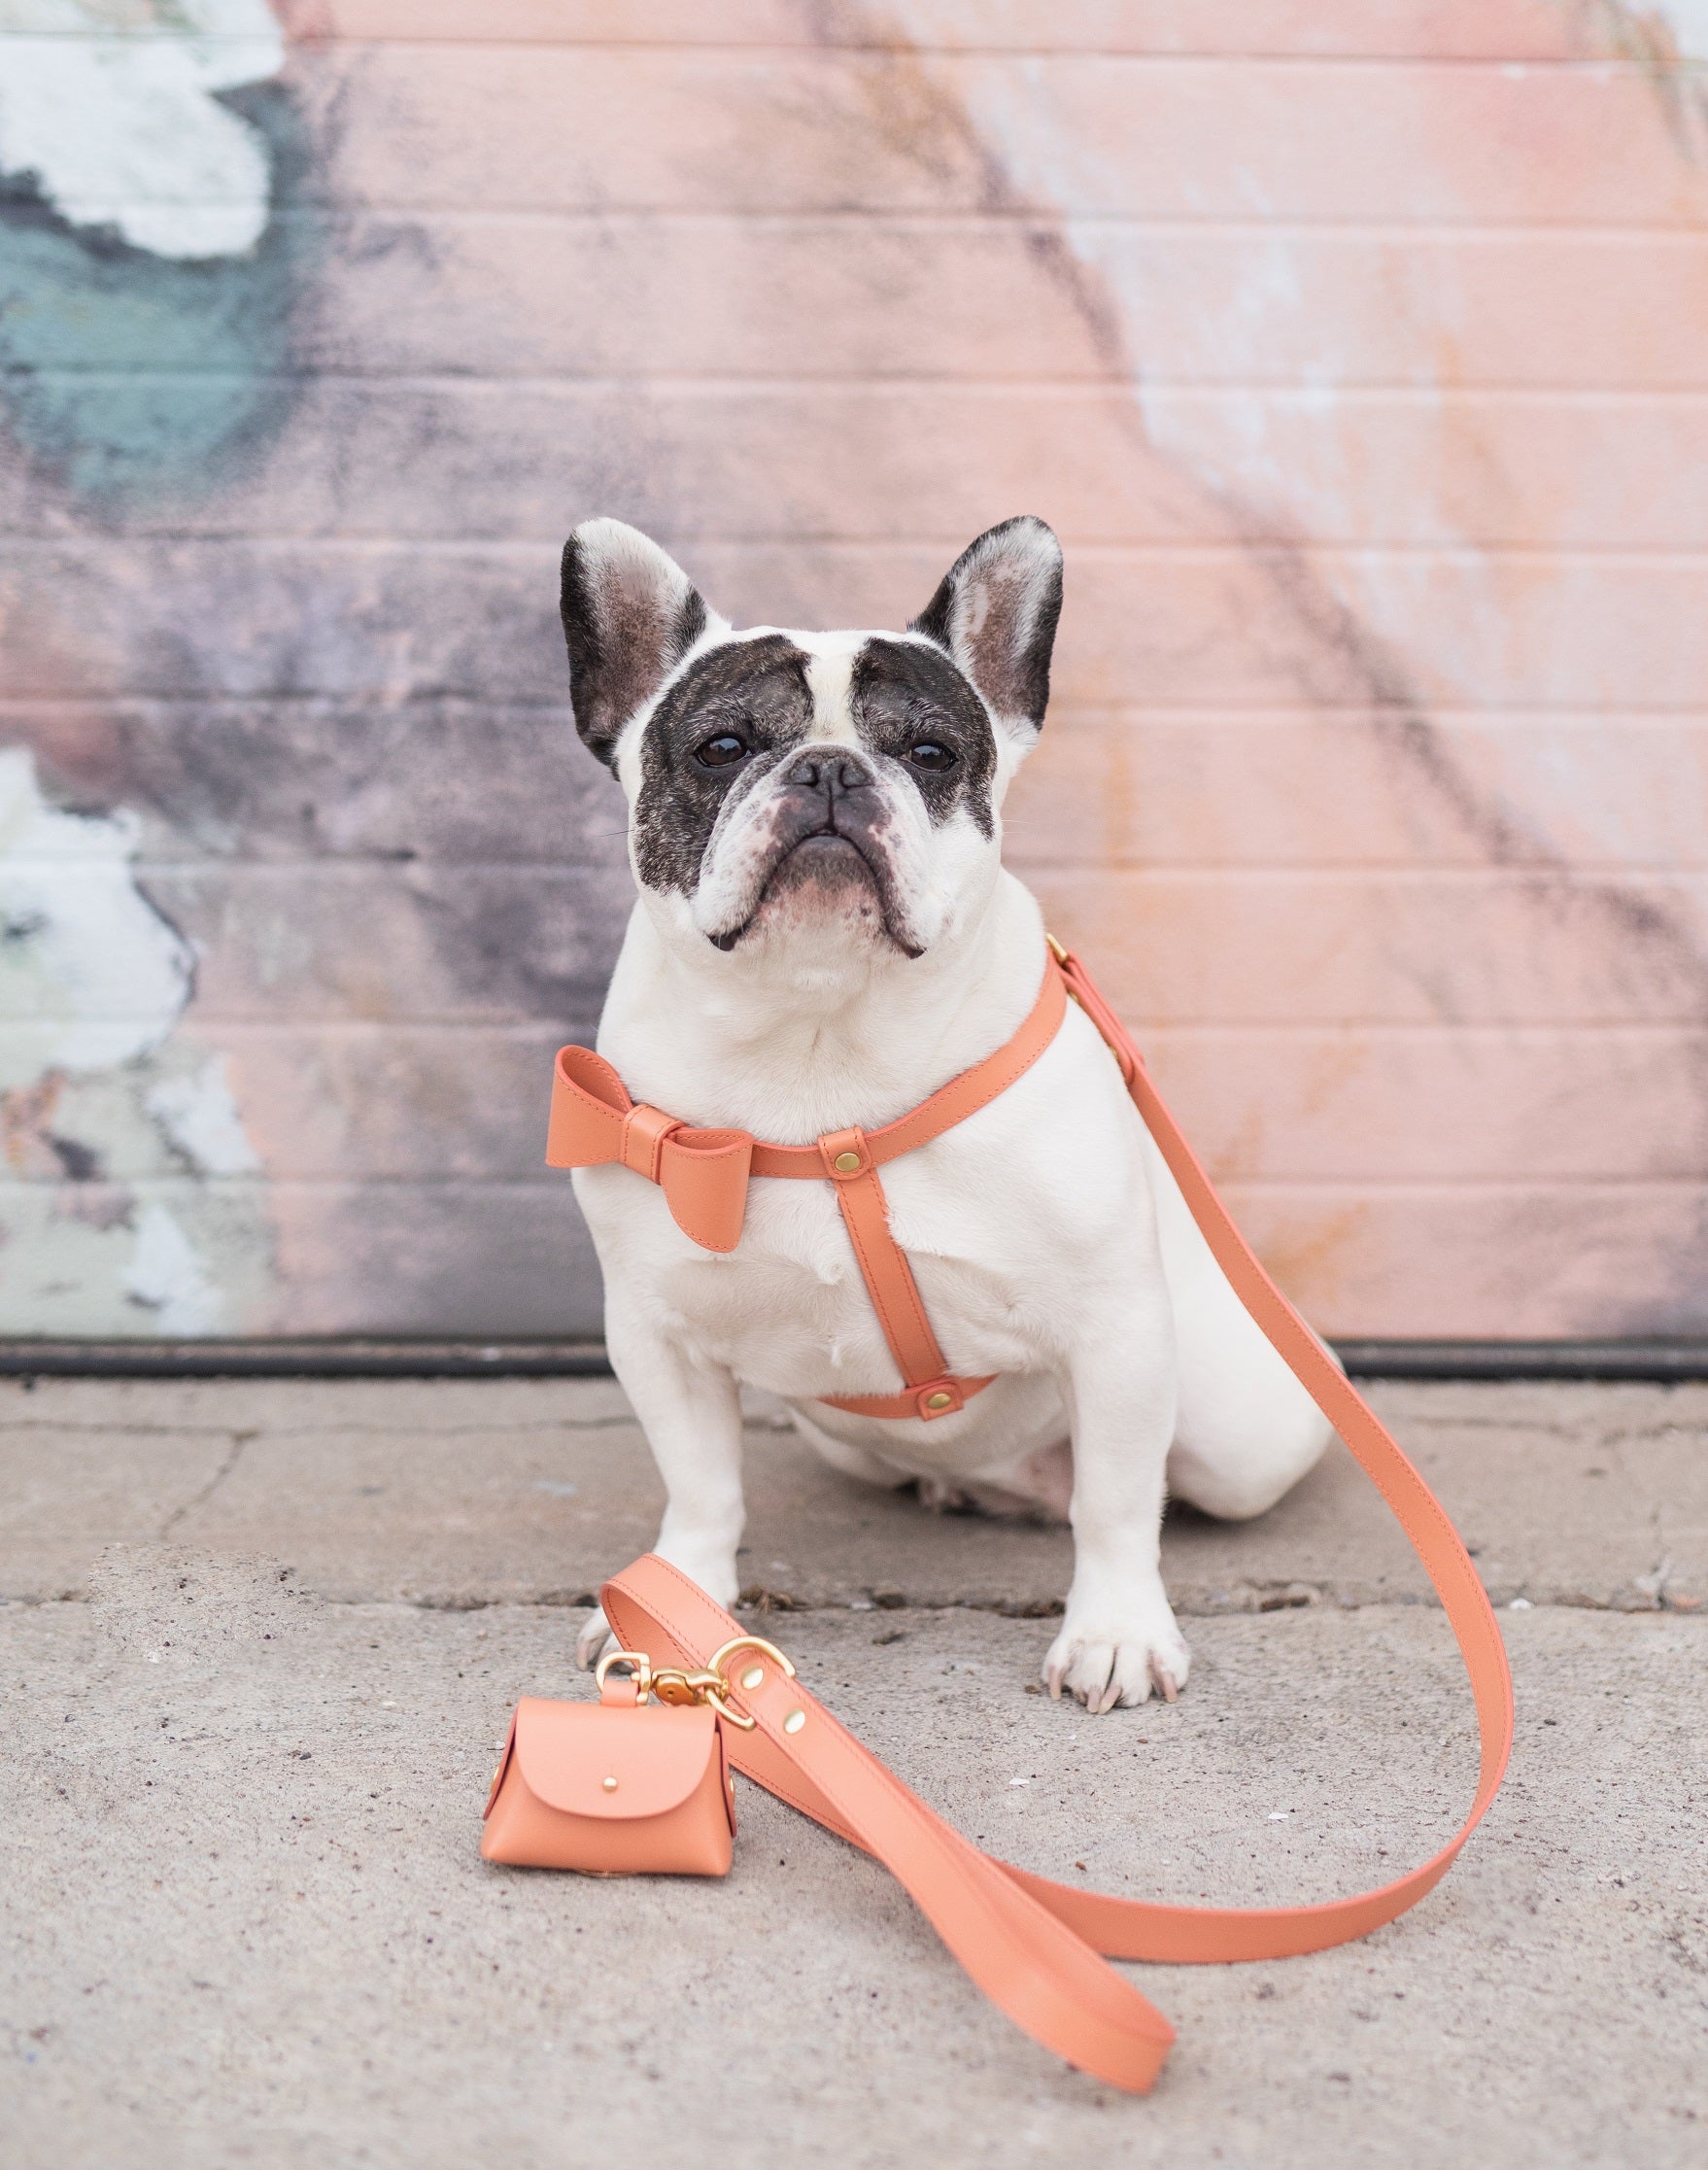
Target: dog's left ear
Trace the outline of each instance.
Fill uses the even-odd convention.
[[[1035,516],[1018,516],[985,532],[962,554],[909,630],[928,637],[946,650],[1001,721],[1042,726],[1047,703],[1051,652],[1062,601],[1063,558],[1052,529]]]
[[[682,568],[647,535],[612,518],[597,518],[578,525],[564,546],[560,605],[568,652],[572,704],[578,733],[591,751],[611,767],[623,727],[657,692],[669,673],[706,631],[728,632],[728,622],[711,612]]]

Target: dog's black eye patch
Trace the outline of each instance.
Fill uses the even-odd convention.
[[[873,752],[904,764],[933,821],[939,824],[963,807],[986,837],[995,829],[989,790],[997,764],[993,728],[982,699],[951,660],[939,649],[925,643],[875,637],[868,640],[856,660],[851,680],[851,706],[861,740]]]
[[[783,635],[764,635],[723,642],[702,654],[666,690],[645,728],[641,744],[641,780],[635,803],[634,852],[639,878],[652,890],[693,894],[717,814],[733,789],[744,790],[769,768],[768,760],[804,736],[813,712],[804,653]]]

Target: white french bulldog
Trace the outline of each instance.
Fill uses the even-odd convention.
[[[727,1605],[735,1601],[743,1507],[739,1381],[783,1396],[803,1437],[836,1467],[875,1483],[1068,1517],[1076,1539],[1076,1570],[1042,1677],[1097,1712],[1179,1692],[1190,1661],[1159,1576],[1159,1526],[1167,1489],[1220,1518],[1260,1514],[1318,1460],[1330,1428],[1226,1284],[1090,1020],[1073,1004],[1051,1046],[1008,1090],[882,1173],[893,1224],[952,1373],[1001,1376],[966,1407],[934,1422],[846,1414],[819,1396],[895,1394],[900,1381],[829,1183],[754,1179],[738,1248],[725,1257],[701,1249],[675,1224],[660,1188],[620,1165],[580,1169],[573,1180],[605,1274],[608,1354],[653,1449],[668,1497],[656,1549]],[[633,1097],[697,1127],[740,1129],[777,1145],[890,1122],[1010,1039],[1037,1000],[1047,955],[1039,904],[1001,862],[1003,797],[1042,725],[1062,579],[1061,549],[1042,521],[1018,517],[973,542],[906,633],[733,631],[651,539],[608,518],[582,524],[564,546],[562,598],[577,731],[627,792],[636,902],[597,1041]],[[596,1613],[577,1649],[592,1664],[608,1633]]]

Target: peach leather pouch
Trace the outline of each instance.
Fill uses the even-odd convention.
[[[481,1854],[493,1862],[605,1875],[645,1874],[725,1876],[731,1866],[734,1826],[734,1791],[719,1713],[706,1704],[646,1704],[637,1695],[638,1682],[605,1677],[597,1705],[524,1697],[518,1704],[486,1808]]]

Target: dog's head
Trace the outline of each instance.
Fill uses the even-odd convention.
[[[915,958],[971,920],[996,882],[1002,797],[1042,722],[1063,572],[1059,545],[1043,522],[1023,516],[986,532],[963,553],[905,634],[736,631],[712,611],[674,561],[637,531],[604,518],[577,527],[563,553],[562,603],[577,729],[589,748],[615,771],[629,798],[631,863],[656,921],[672,941],[741,956],[883,948]]]

